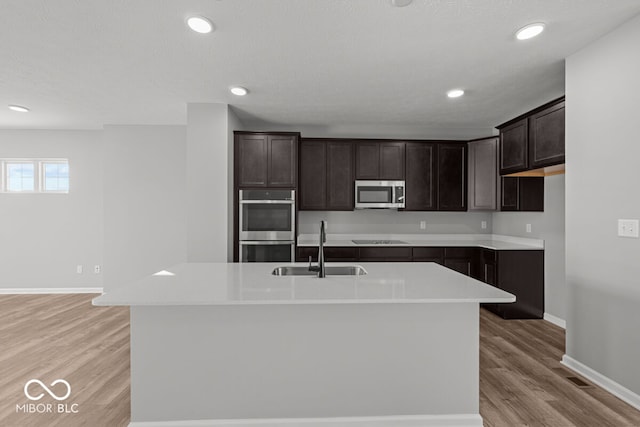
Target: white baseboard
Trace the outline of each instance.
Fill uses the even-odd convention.
[[[93,293],[102,294],[104,288],[100,287],[90,288],[0,288],[0,294],[65,294],[88,293]]]
[[[478,414],[462,414],[460,415],[428,415],[376,417],[351,417],[329,418],[296,418],[274,419],[247,419],[225,420],[197,420],[130,422],[128,427],[280,427],[284,426],[289,427],[483,427],[482,417]]]
[[[545,320],[551,323],[564,329],[566,329],[566,322],[565,320],[545,312],[543,318]]]
[[[607,391],[629,404],[640,410],[640,396],[632,391],[585,365],[565,354],[562,359],[561,364],[576,372]]]

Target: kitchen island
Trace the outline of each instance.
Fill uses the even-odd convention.
[[[106,293],[94,300],[95,305],[131,305],[131,426],[173,425],[250,426],[433,426],[438,425],[483,426],[479,411],[479,303],[513,303],[515,296],[433,263],[361,263],[367,274],[355,276],[274,276],[270,272],[282,263],[185,263]]]

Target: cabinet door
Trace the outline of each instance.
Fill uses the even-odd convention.
[[[379,179],[384,180],[405,180],[405,142],[391,142],[389,143],[379,143],[380,155],[380,170]]]
[[[467,208],[467,193],[466,189],[467,185],[466,174],[467,170],[466,155],[466,144],[438,144],[438,184],[437,188],[438,210],[443,211],[465,211]]]
[[[344,142],[328,142],[326,146],[326,154],[327,158],[326,169],[326,183],[327,193],[326,210],[354,210],[354,175],[353,171],[354,163],[354,150],[352,142]]]
[[[471,260],[467,259],[444,259],[444,266],[453,270],[461,273],[470,277],[471,273]]]
[[[267,185],[270,187],[295,187],[296,183],[297,169],[297,137],[293,136],[279,135],[268,136],[268,178]]]
[[[323,142],[303,140],[300,145],[300,175],[299,198],[299,210],[324,210],[326,207],[327,194],[326,179],[326,144]]]
[[[500,175],[504,175],[522,171],[528,169],[528,119],[524,118],[500,130]]]
[[[437,145],[429,143],[406,143],[406,174],[405,179],[406,191],[405,210],[424,211],[437,210],[436,189],[436,175],[437,171],[436,158],[436,153]]]
[[[236,154],[237,158],[236,163],[237,174],[236,178],[238,187],[263,187],[267,185],[268,168],[267,157],[267,153],[268,139],[267,135],[247,135],[241,134],[235,136]]]
[[[356,145],[356,179],[379,179],[380,171],[380,151],[378,142],[358,142]]]
[[[533,115],[529,119],[529,162],[531,168],[537,168],[560,164],[565,162],[565,103],[561,102]]]
[[[501,177],[501,182],[502,186],[501,191],[501,204],[500,211],[518,211],[518,193],[519,189],[518,184],[518,177]]]
[[[469,196],[468,207],[469,210],[497,210],[497,180],[498,176],[497,165],[497,156],[498,138],[491,138],[485,140],[470,142],[468,146],[468,158],[469,166],[468,189]]]

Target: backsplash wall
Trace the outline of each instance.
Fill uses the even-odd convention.
[[[299,212],[298,234],[311,234],[318,233],[319,222],[325,219],[328,223],[328,232],[332,234],[400,234],[412,233],[419,234],[468,234],[491,233],[492,229],[492,212],[409,212],[381,209],[365,209],[367,210],[343,211],[303,211]],[[426,229],[420,229],[420,221],[426,221]],[[481,226],[482,221],[487,221],[487,228],[483,230]]]

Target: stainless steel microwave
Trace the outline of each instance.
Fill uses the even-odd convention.
[[[405,181],[387,181],[365,180],[355,180],[355,209],[382,208],[405,208]]]

